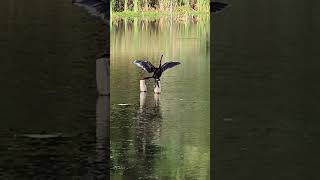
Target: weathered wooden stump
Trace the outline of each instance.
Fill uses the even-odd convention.
[[[159,80],[158,82],[159,86],[158,88],[157,84],[155,84],[154,89],[154,93],[159,94],[161,93],[161,85]]]
[[[143,108],[145,104],[146,98],[146,92],[140,92],[140,108]]]
[[[99,95],[103,96],[107,96],[110,95],[109,83],[110,81],[109,76],[110,68],[109,63],[109,59],[107,58],[101,58],[96,60],[96,74],[97,88]]]
[[[145,80],[140,80],[140,91],[142,92],[146,92],[147,90],[147,88]]]

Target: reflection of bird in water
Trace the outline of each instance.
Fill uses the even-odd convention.
[[[105,0],[72,0],[72,3],[83,7],[85,8],[93,15],[101,17],[103,20],[107,20],[108,15],[107,11],[109,8],[109,1]]]
[[[163,55],[162,55],[160,59],[160,63],[158,68],[154,67],[149,61],[145,60],[136,60],[132,62],[144,70],[149,73],[154,73],[153,76],[149,77],[145,77],[144,79],[146,80],[147,79],[154,78],[157,85],[159,88],[159,84],[160,78],[163,72],[168,69],[180,64],[180,62],[174,61],[167,62],[162,65],[161,64],[162,59]]]
[[[223,9],[227,6],[228,6],[226,3],[214,2],[211,0],[210,3],[210,12],[217,12]]]
[[[158,151],[160,147],[159,145],[160,135],[161,121],[162,117],[160,105],[160,94],[154,94],[153,98],[145,92],[140,92],[140,106],[139,110],[137,114],[136,129],[137,137],[136,135],[137,147],[137,152],[141,152],[140,156],[145,162],[149,162],[148,159],[152,158],[154,154]]]

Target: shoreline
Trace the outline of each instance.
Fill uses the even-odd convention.
[[[112,18],[127,18],[152,17],[166,17],[171,16],[171,15],[175,17],[184,16],[189,15],[187,16],[196,15],[210,15],[210,12],[203,11],[199,12],[201,11],[177,12],[173,12],[172,14],[169,12],[165,12],[153,11],[139,12],[128,11],[124,12],[112,12],[110,16]]]

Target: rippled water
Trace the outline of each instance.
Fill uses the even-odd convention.
[[[170,24],[170,19],[122,19],[113,21],[111,33],[111,129],[111,161],[112,165],[111,178],[116,179],[210,179],[210,173],[210,75],[209,44],[209,17],[195,17],[190,19],[175,19]],[[166,71],[161,78],[162,93],[156,96],[153,91],[153,80],[147,82],[148,93],[139,93],[139,78],[147,75],[131,62],[136,59],[147,59],[157,66],[162,53],[165,61],[178,59],[182,64]]]
[[[0,82],[1,86],[0,119],[0,179],[44,179],[48,177],[60,179],[69,179],[79,177],[86,179],[101,176],[107,177],[106,159],[107,155],[101,156],[101,148],[106,148],[107,141],[105,137],[104,142],[100,140],[107,128],[105,122],[105,111],[100,112],[109,99],[97,99],[95,80],[95,60],[104,51],[106,42],[105,28],[99,19],[90,16],[80,8],[73,6],[70,1],[61,0],[51,1],[32,0],[28,1],[21,1],[12,0],[2,2],[0,8]],[[105,130],[96,127],[105,126]]]

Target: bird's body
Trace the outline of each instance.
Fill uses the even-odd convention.
[[[143,78],[146,80],[147,79],[153,78],[158,86],[159,86],[158,81],[160,81],[160,78],[165,70],[166,70],[180,64],[180,62],[174,61],[167,62],[162,65],[161,64],[162,59],[163,55],[162,54],[160,61],[159,67],[156,67],[152,65],[149,61],[145,60],[136,60],[132,62],[137,65],[137,66],[141,68],[145,71],[149,73],[153,73],[153,76]]]
[[[162,74],[162,72],[161,68],[157,68],[154,72],[154,73],[152,77],[157,80],[159,79],[159,81]]]

